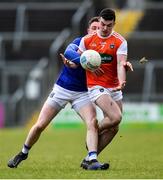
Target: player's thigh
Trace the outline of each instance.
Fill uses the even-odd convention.
[[[122,91],[113,91],[113,89],[111,88],[109,88],[107,89],[112,98],[117,104],[121,111],[122,113],[122,102],[123,96]]]
[[[116,102],[122,113],[123,111],[123,107],[122,100],[120,100],[116,101]]]
[[[73,102],[72,103],[72,107],[80,116],[83,120],[87,122],[96,117],[96,111],[94,106],[90,100],[90,99],[87,92],[81,92],[76,94]]]
[[[64,108],[68,101],[69,97],[69,92],[66,91],[62,88],[56,85],[55,85],[53,89],[49,95],[46,101],[43,106],[39,116],[37,124],[39,124],[41,126],[47,126],[50,122],[57,114],[62,108]]]
[[[43,106],[40,113],[38,120],[36,124],[41,127],[44,128],[51,122],[53,118],[57,115],[61,108],[56,104],[56,106],[53,106],[48,103],[46,102],[48,101],[46,101]]]
[[[110,95],[106,94],[102,94],[95,102],[101,109],[102,110],[104,114],[112,119],[113,118],[117,118],[119,117],[120,119],[121,113],[120,108],[118,106],[116,102],[112,99]],[[118,117],[115,117],[116,116]]]
[[[95,121],[96,117],[96,111],[92,103],[90,103],[92,102],[88,103],[81,107],[80,108],[78,112],[78,113],[83,120],[87,123],[89,123],[91,121]]]

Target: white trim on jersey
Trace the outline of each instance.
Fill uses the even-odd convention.
[[[120,55],[120,54],[127,55],[128,53],[127,42],[125,39],[121,44],[117,50],[117,53],[115,54]]]
[[[83,37],[80,42],[79,46],[79,50],[82,52],[86,51],[86,49],[84,41],[84,37]]]

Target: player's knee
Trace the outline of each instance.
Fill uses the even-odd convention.
[[[122,119],[122,113],[120,112],[116,113],[115,113],[114,117],[114,121],[113,119],[115,125],[121,124],[120,123]]]

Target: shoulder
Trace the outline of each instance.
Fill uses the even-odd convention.
[[[83,41],[85,45],[87,45],[94,41],[96,38],[94,38],[98,35],[95,33],[93,34],[89,34],[85,36],[84,35]]]
[[[83,37],[79,37],[75,39],[72,41],[72,45],[73,44],[79,45],[82,38]]]
[[[120,34],[114,31],[112,34],[113,38],[114,37],[121,42],[126,41],[124,37]]]
[[[84,40],[85,39],[88,40],[86,39],[91,39],[95,37],[97,34],[98,33],[95,33],[91,34],[86,34],[88,35],[84,36]]]

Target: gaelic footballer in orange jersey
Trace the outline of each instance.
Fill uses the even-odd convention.
[[[102,60],[102,64],[100,68],[104,71],[103,75],[99,76],[96,75],[96,74],[89,71],[85,72],[87,73],[87,85],[90,89],[90,87],[99,85],[104,87],[107,88],[113,88],[118,86],[119,84],[117,69],[117,55],[127,55],[127,42],[121,35],[114,31],[112,31],[110,35],[106,37],[100,35],[99,31],[96,31],[98,32],[92,35],[88,35],[82,38],[79,48],[81,52],[85,51],[86,50],[91,49],[95,50],[100,53]]]

